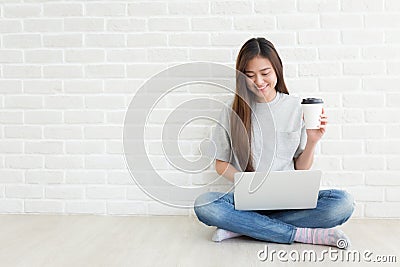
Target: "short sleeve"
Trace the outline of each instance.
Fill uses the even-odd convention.
[[[215,145],[216,151],[215,159],[227,162],[231,162],[231,142],[229,134],[230,128],[230,122],[229,124],[230,118],[229,113],[230,107],[225,106],[220,113],[219,120],[216,125],[212,132],[212,140]]]
[[[294,155],[294,159],[295,158],[299,157],[302,152],[304,151],[306,144],[307,140],[307,136],[306,131],[304,120],[302,120],[301,134],[300,138],[300,142],[298,147]]]

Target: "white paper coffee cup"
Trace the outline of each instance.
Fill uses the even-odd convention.
[[[322,99],[314,98],[307,98],[302,100],[302,105],[305,124],[306,129],[319,129],[321,124],[320,120],[320,116],[322,113],[323,104],[323,100]]]

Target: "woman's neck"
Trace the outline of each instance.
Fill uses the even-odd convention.
[[[261,98],[257,98],[256,101],[256,102],[261,103],[265,103],[270,102],[275,99],[276,95],[277,97],[277,92],[274,88],[274,90],[272,90],[266,94],[262,95],[265,97]]]

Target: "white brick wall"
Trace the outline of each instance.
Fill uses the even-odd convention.
[[[155,201],[142,192],[130,176],[123,159],[122,134],[125,112],[134,94],[143,82],[166,67],[179,63],[195,61],[211,61],[233,66],[240,46],[251,37],[264,36],[275,44],[283,59],[286,77],[290,92],[303,96],[319,96],[324,98],[330,122],[327,133],[319,146],[314,166],[324,171],[323,186],[347,189],[355,196],[357,202],[356,217],[389,217],[400,218],[400,92],[400,2],[396,0],[220,0],[200,1],[169,0],[151,1],[45,1],[0,1],[0,213],[78,213],[128,215],[135,214],[193,214],[189,210],[171,208]],[[188,88],[180,91],[161,102],[152,117],[146,131],[148,140],[147,147],[153,163],[169,181],[184,185],[200,185],[213,181],[213,168],[200,175],[178,174],[166,161],[159,146],[163,119],[172,108],[195,95],[211,96],[222,100],[227,96],[212,89]],[[209,122],[196,122],[182,132],[181,150],[187,156],[198,155],[198,141],[209,134]],[[222,189],[227,185],[223,181],[215,186]]]

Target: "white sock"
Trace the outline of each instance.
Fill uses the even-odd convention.
[[[226,230],[219,228],[217,228],[214,233],[212,237],[212,240],[215,242],[219,242],[224,240],[227,239],[237,237],[242,235],[237,233],[236,233]]]

